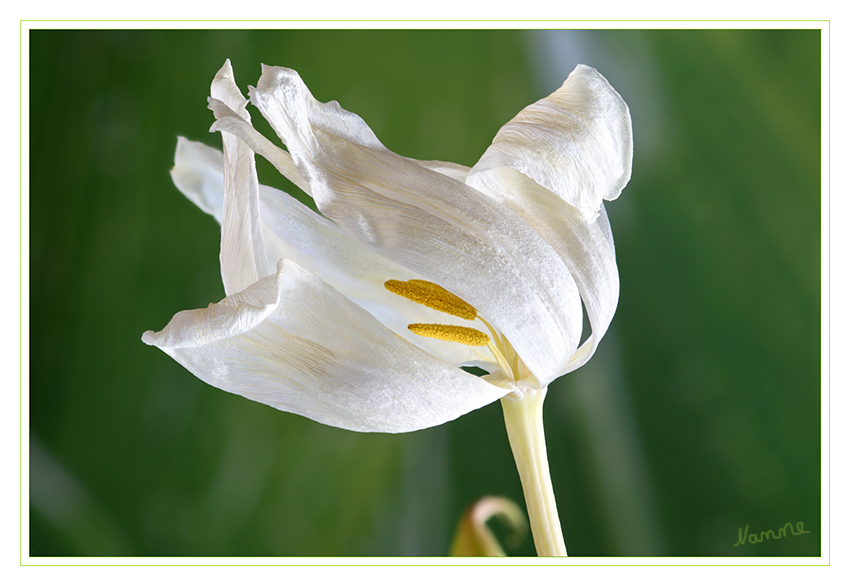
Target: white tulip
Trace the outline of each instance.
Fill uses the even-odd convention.
[[[617,305],[619,285],[613,240],[602,201],[616,199],[630,178],[632,155],[631,119],[626,104],[601,75],[590,67],[578,66],[558,91],[524,109],[502,128],[475,167],[409,159],[385,149],[362,119],[332,102],[318,103],[294,70],[267,66],[249,96],[288,150],[278,147],[251,127],[246,100],[236,86],[229,60],[214,78],[209,105],[217,120],[211,129],[223,134],[223,152],[180,138],[171,176],[183,193],[222,224],[221,272],[227,298],[204,309],[181,311],[161,332],[146,331],[142,340],[163,350],[201,379],[218,388],[327,424],[355,431],[404,432],[439,425],[501,398],[527,499],[534,538],[540,555],[566,555],[551,491],[542,433],[542,400],[550,382],[587,362],[607,329]],[[253,164],[256,152],[314,199],[321,216],[281,191],[260,184]],[[593,328],[581,345],[583,308]],[[461,369],[472,365],[489,373],[480,378]]]

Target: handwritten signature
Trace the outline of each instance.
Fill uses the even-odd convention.
[[[748,534],[749,528],[747,524],[744,529],[739,528],[738,541],[732,545],[736,547],[744,544],[748,542],[752,544],[759,543],[766,539],[768,540],[772,539],[776,540],[781,539],[787,536],[786,530],[789,529],[791,534],[796,536],[811,533],[805,530],[803,522],[797,522],[796,527],[790,522],[788,522],[774,533],[772,530],[762,531],[758,534]]]

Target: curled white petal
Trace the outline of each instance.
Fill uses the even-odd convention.
[[[210,98],[209,105],[217,120],[209,130],[232,135],[240,139],[256,153],[261,155],[274,165],[278,171],[308,195],[310,195],[309,183],[301,176],[289,153],[274,144],[253,128],[250,122],[240,116],[221,101]]]
[[[189,140],[183,137],[178,137],[178,142],[175,154],[175,164],[171,171],[171,176],[175,185],[188,199],[194,203],[203,211],[211,215],[221,224],[223,216],[223,199],[224,193],[222,151],[198,142]]]
[[[280,261],[277,273],[205,309],[179,312],[162,332],[145,332],[143,342],[159,347],[198,377],[211,385],[285,411],[299,414],[325,424],[356,431],[405,432],[438,425],[490,403],[509,392],[450,365],[407,342],[381,325],[375,318],[316,277],[290,261]]]
[[[224,168],[224,191],[220,258],[222,278],[226,294],[230,294],[242,290],[262,277],[274,271],[274,264],[268,265],[263,241],[259,207],[259,184],[255,167],[253,151],[243,142],[234,136],[226,134],[223,138]],[[229,59],[214,78],[211,88],[211,97],[224,103],[238,115],[248,120],[249,116],[245,107],[247,102],[236,85]]]
[[[532,225],[559,254],[575,279],[583,301],[591,327],[591,335],[564,365],[563,374],[579,368],[591,357],[610,324],[618,304],[619,290],[619,279],[613,238],[604,205],[600,207],[599,214],[595,221],[589,223],[575,208],[524,175],[508,166],[471,174],[468,181],[490,195],[494,200],[512,210]],[[481,181],[485,176],[490,180]]]
[[[524,109],[498,132],[492,144],[470,172],[470,177],[480,172],[502,167],[516,169],[579,210],[589,222],[596,218],[603,200],[615,200],[630,179],[633,147],[631,120],[628,107],[621,97],[595,69],[580,64],[556,92]]]

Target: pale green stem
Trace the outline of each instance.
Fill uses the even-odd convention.
[[[546,388],[539,390],[516,391],[501,399],[509,441],[513,452],[524,493],[532,533],[538,556],[566,556],[567,552],[559,519],[550,476],[544,434],[542,414],[543,403],[546,393]]]

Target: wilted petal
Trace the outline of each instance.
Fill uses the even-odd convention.
[[[451,366],[396,336],[368,313],[304,269],[289,261],[280,261],[277,274],[264,278],[246,289],[204,309],[179,312],[162,332],[145,332],[143,342],[161,348],[199,378],[216,387],[330,425],[356,431],[406,432],[441,424],[498,399],[507,392]]]
[[[222,278],[226,294],[231,294],[242,290],[274,270],[274,265],[268,266],[262,235],[259,206],[259,184],[255,167],[253,151],[243,142],[234,136],[226,135],[223,140],[224,166],[224,193],[220,260]],[[221,101],[244,119],[249,120],[249,115],[245,107],[248,102],[242,95],[235,83],[231,66],[228,59],[214,78],[211,88],[211,97]]]
[[[256,153],[261,155],[274,165],[279,172],[308,195],[310,195],[310,188],[308,183],[300,174],[289,153],[274,144],[253,128],[249,121],[243,118],[222,102],[211,98],[208,103],[216,118],[216,122],[211,126],[210,131],[216,131],[232,135],[240,139]]]
[[[626,102],[594,68],[579,65],[556,92],[524,109],[513,119],[500,129],[492,144],[471,171],[470,176],[483,171],[504,167],[516,169],[579,210],[587,220],[592,221],[598,215],[602,200],[616,199],[630,178],[633,146],[630,114]],[[483,176],[479,181],[494,180],[493,176]]]
[[[316,101],[293,70],[266,67],[258,85],[249,95],[289,149],[302,176],[310,183],[311,191],[320,210],[357,239],[380,254],[438,284],[469,302],[506,336],[533,375],[544,385],[560,374],[568,357],[576,350],[581,330],[581,303],[576,285],[560,257],[531,226],[481,193],[452,177],[459,169],[439,172],[385,150],[360,118],[341,109],[335,102],[323,104]]]
[[[222,151],[198,142],[189,140],[183,137],[178,137],[178,143],[175,153],[175,164],[171,171],[171,176],[175,185],[188,199],[194,203],[203,211],[211,215],[221,224],[223,217],[223,170]]]
[[[433,171],[440,173],[460,182],[465,182],[471,168],[462,165],[449,162],[437,161],[414,161],[424,167]]]
[[[589,222],[572,206],[516,170],[505,166],[487,171],[471,173],[468,180],[473,185],[487,192],[494,200],[512,210],[534,227],[559,254],[575,279],[585,307],[592,330],[591,334],[565,366],[563,374],[579,368],[591,357],[613,318],[618,303],[619,281],[613,238],[604,205],[599,207],[599,215],[595,221]],[[481,181],[486,176],[491,180]]]

